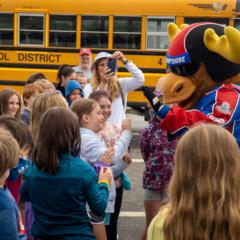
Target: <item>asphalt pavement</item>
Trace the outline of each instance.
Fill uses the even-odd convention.
[[[127,117],[130,117],[132,120],[132,124],[133,136],[131,144],[131,155],[133,162],[126,171],[130,178],[132,182],[132,191],[124,191],[123,197],[123,201],[120,215],[118,225],[118,240],[136,240],[140,239],[144,226],[145,222],[145,217],[143,203],[142,177],[143,173],[144,165],[140,151],[139,146],[139,131],[146,126],[148,123],[144,121],[144,117],[136,112],[132,110],[127,110]]]

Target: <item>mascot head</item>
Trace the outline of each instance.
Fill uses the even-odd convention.
[[[213,23],[197,23],[188,26],[184,25],[179,28],[174,24],[172,23],[168,25],[168,32],[171,43],[166,58],[167,64],[170,72],[166,77],[162,85],[164,102],[168,104],[175,103],[179,103],[179,105],[187,109],[192,108],[199,100],[203,95],[214,87],[224,83],[236,82],[240,81],[240,32],[232,27],[224,27],[221,25]]]

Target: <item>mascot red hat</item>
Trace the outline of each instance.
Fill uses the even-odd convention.
[[[208,74],[215,81],[223,81],[239,73],[240,65],[229,61],[220,55],[208,50],[204,44],[203,40],[204,34],[206,29],[214,29],[215,33],[220,36],[224,34],[224,29],[222,25],[211,23],[197,23],[186,27],[179,33],[171,44],[167,56],[167,63],[170,68],[171,72],[181,75],[185,76],[192,75],[199,69],[201,63],[204,63]]]
[[[162,120],[160,125],[172,135],[177,136],[181,135],[196,122],[212,122],[221,125],[231,131],[240,145],[240,86],[237,86],[240,82],[240,32],[232,27],[225,27],[218,24],[205,22],[182,26],[179,28],[173,23],[169,24],[168,29],[169,38],[171,43],[166,58],[170,72],[165,78],[162,84],[163,98],[164,105],[156,98],[148,88],[143,87],[144,94],[148,99],[156,113]],[[171,108],[166,104],[178,103],[177,105]]]

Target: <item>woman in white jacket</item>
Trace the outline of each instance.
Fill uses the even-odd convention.
[[[106,90],[110,96],[112,101],[112,114],[108,121],[116,124],[121,127],[122,122],[125,118],[126,105],[127,101],[127,93],[136,89],[140,87],[144,84],[144,76],[141,70],[137,68],[135,64],[131,61],[126,59],[123,53],[119,51],[117,51],[112,55],[106,52],[101,52],[97,54],[94,60],[93,64],[91,68],[93,76],[89,84],[86,85],[84,89],[84,97],[88,98],[91,93],[96,90]],[[112,58],[116,59],[124,64],[127,69],[132,75],[132,77],[120,78],[116,77],[116,72],[112,73],[111,70],[107,67],[108,61],[111,57]]]

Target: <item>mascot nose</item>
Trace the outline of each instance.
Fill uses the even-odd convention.
[[[186,100],[191,97],[194,92],[196,91],[196,87],[193,83],[190,78],[182,76],[179,76],[172,73],[169,73],[164,80],[162,84],[163,98],[164,103],[169,104],[182,102]]]

